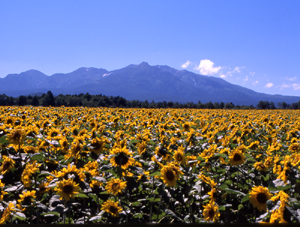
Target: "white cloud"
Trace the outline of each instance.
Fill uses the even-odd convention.
[[[296,77],[290,78],[286,77],[287,80],[292,81],[294,81],[298,78]]]
[[[248,73],[252,76],[256,73],[254,72],[253,72]]]
[[[181,65],[182,68],[186,68],[192,63],[188,60],[187,62]]]
[[[256,81],[252,83],[254,86],[255,86],[260,82],[256,80]]]
[[[244,81],[248,81],[248,76],[246,74],[246,77],[242,80]]]
[[[272,83],[268,83],[264,86],[267,88],[271,88],[274,84]]]
[[[227,76],[223,74],[219,76],[221,77],[219,78],[225,79]]]
[[[238,72],[242,72],[239,70],[243,67],[235,67],[234,71],[240,73]]]
[[[300,83],[287,84],[283,83],[280,87],[280,91],[281,90],[285,88],[291,88],[292,86],[293,90],[300,90]]]
[[[300,83],[296,84],[297,83],[293,83],[292,86],[294,90],[300,90]]]
[[[199,65],[200,66],[196,67],[197,68],[195,69],[200,71],[200,74],[205,75],[211,75],[219,72],[221,68],[221,66],[217,67],[212,66],[215,64],[213,62],[207,59],[203,59],[205,60],[201,60]]]
[[[287,88],[291,87],[291,85],[285,84],[284,83],[280,86],[280,90],[284,89],[282,88]]]

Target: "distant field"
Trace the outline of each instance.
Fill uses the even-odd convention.
[[[207,222],[234,223],[242,222],[249,223],[264,222],[279,223],[286,222],[295,223],[300,221],[300,110],[206,110],[184,109],[145,109],[46,107],[0,107],[0,148],[1,152],[0,175],[0,223],[10,224],[51,223],[199,223]]]

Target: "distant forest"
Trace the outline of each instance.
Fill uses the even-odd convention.
[[[171,101],[167,102],[165,101],[161,102],[133,100],[129,101],[124,98],[119,96],[115,97],[111,96],[99,95],[92,95],[88,93],[84,94],[83,93],[72,95],[62,95],[54,96],[51,91],[47,91],[49,92],[39,95],[34,95],[14,97],[8,96],[4,94],[0,96],[0,106],[23,106],[27,105],[38,106],[49,106],[58,107],[62,106],[69,107],[76,107],[80,106],[87,107],[109,107],[132,108],[182,108],[205,109],[300,109],[300,100],[296,103],[289,104],[285,102],[280,102],[276,104],[272,102],[266,101],[260,101],[256,106],[250,105],[251,106],[241,105],[234,105],[231,101],[230,103],[216,102],[201,103],[201,100],[196,103],[191,102],[183,103],[173,102]]]

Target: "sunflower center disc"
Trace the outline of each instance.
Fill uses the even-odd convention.
[[[19,132],[16,132],[13,137],[13,139],[17,140],[20,139],[21,136]]]
[[[112,189],[115,190],[119,189],[120,186],[119,183],[115,183],[112,185]]]
[[[211,209],[209,211],[209,217],[212,218],[214,217],[214,211],[215,210]]]
[[[116,207],[112,206],[110,206],[109,211],[112,213],[116,214],[117,212],[117,211]]]
[[[265,193],[260,193],[258,194],[257,195],[257,201],[262,204],[266,203],[267,199],[267,195],[266,197]]]
[[[241,156],[239,154],[235,154],[233,159],[235,160],[233,161],[240,161],[241,160]]]
[[[170,170],[166,172],[166,176],[169,181],[173,181],[175,177],[173,171],[170,171]]]
[[[10,164],[11,163],[7,162],[3,165],[3,171],[7,170],[10,166]]]
[[[118,165],[124,165],[128,162],[128,158],[122,153],[120,154],[119,155],[115,157],[115,160]]]
[[[73,186],[71,185],[65,185],[63,188],[63,192],[67,194],[69,194],[73,192]]]
[[[23,201],[22,204],[23,205],[27,206],[31,205],[31,197],[30,196],[26,196]]]

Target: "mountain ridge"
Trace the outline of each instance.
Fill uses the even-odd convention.
[[[240,105],[256,105],[260,100],[269,101],[276,103],[285,101],[286,103],[298,102],[300,97],[295,96],[272,95],[256,92],[250,89],[230,83],[221,78],[201,75],[185,70],[178,70],[166,65],[161,65],[151,66],[147,62],[143,62],[137,65],[133,64],[129,65],[123,68],[110,71],[102,68],[84,67],[79,68],[69,73],[58,73],[48,76],[37,70],[33,69],[17,74],[9,74],[5,77],[0,79],[0,94],[4,94],[12,96],[27,95],[31,93],[44,92],[51,90],[54,95],[65,94],[78,94],[80,93],[101,94],[109,96],[120,96],[130,100],[166,101],[185,102],[196,102],[200,101],[204,103],[210,102],[230,102]]]

